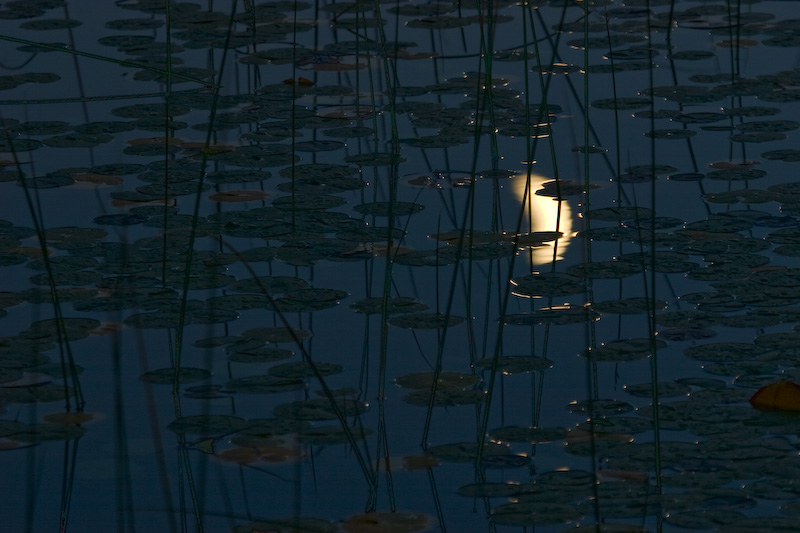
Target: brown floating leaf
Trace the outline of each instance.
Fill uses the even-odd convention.
[[[341,524],[342,530],[352,533],[413,533],[427,530],[430,520],[427,516],[420,514],[416,514],[401,512],[372,512],[353,516]]]
[[[299,77],[296,82],[293,78],[290,78],[283,80],[283,84],[292,85],[296,83],[299,85],[307,87],[313,86],[315,82],[312,81],[303,77]]]
[[[403,456],[403,469],[407,471],[421,470],[439,466],[439,460],[435,457],[431,455],[425,455],[421,456]]]
[[[750,398],[750,402],[755,408],[763,410],[792,411],[800,411],[800,386],[790,381],[783,380],[768,385],[761,388]]]

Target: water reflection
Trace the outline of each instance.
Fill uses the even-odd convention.
[[[554,247],[555,249],[555,260],[562,261],[574,235],[572,211],[569,202],[563,198],[559,215],[559,202],[554,198],[547,196],[537,196],[534,191],[541,189],[545,182],[550,182],[553,178],[531,173],[530,178],[530,192],[525,203],[526,217],[530,217],[530,232],[559,231],[565,234],[560,239],[532,248],[530,258],[533,265],[540,265],[551,263],[554,259]],[[517,173],[511,184],[512,190],[515,197],[521,204],[525,198],[527,172],[522,171]]]

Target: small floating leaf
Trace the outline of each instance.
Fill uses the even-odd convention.
[[[762,410],[793,411],[800,411],[800,386],[790,381],[782,380],[760,388],[750,399],[750,403],[755,407]]]

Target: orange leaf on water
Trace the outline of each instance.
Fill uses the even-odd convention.
[[[794,411],[800,411],[800,386],[790,381],[783,380],[768,385],[758,390],[750,399],[750,403],[756,408],[763,410]]]

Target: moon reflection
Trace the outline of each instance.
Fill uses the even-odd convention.
[[[536,196],[535,191],[541,188],[543,184],[554,179],[532,173],[530,173],[530,188],[525,207],[525,220],[529,220],[531,225],[530,232],[549,231],[559,231],[563,233],[563,237],[555,241],[544,243],[544,245],[532,248],[530,256],[533,264],[540,265],[550,263],[555,259],[562,260],[571,240],[574,236],[571,207],[567,200],[562,200],[559,216],[559,202],[555,198],[547,196]],[[526,186],[527,172],[518,172],[512,180],[511,187],[517,200],[522,203]]]

